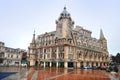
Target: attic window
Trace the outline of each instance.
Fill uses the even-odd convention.
[[[63,13],[61,13],[61,16],[63,16]]]

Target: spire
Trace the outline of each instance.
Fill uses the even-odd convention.
[[[35,43],[35,29],[33,35],[32,43]]]
[[[105,39],[102,29],[100,29],[100,39]]]

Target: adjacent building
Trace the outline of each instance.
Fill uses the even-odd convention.
[[[86,66],[100,66],[104,65],[107,66],[109,62],[109,53],[107,47],[107,41],[101,29],[100,32],[100,37],[101,38],[97,39],[91,36],[92,32],[80,26],[74,26],[74,22],[71,17],[70,13],[67,12],[66,8],[65,6],[57,21],[56,22],[56,30],[51,32],[47,32],[43,34],[37,35],[36,39],[35,37],[35,33],[34,31],[32,42],[31,42],[29,47],[28,48],[28,60],[30,64],[30,66],[33,66],[37,64],[35,63],[39,63],[36,65],[39,65],[45,67],[57,67],[70,68],[68,67],[78,68]]]
[[[4,42],[0,42],[0,64],[5,65],[20,65],[21,64],[22,54],[26,51],[22,49],[17,48],[19,49],[9,48],[11,47],[6,47]]]

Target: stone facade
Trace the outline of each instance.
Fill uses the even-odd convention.
[[[5,46],[4,42],[0,42],[0,64],[3,65],[10,65],[8,66],[13,65],[13,66],[16,65],[20,65],[21,64],[22,54],[26,51],[21,49],[16,49],[8,47],[5,47]]]
[[[30,66],[34,66],[37,62],[40,66],[47,67],[62,67],[67,68],[69,67],[78,68],[86,66],[97,66],[108,65],[109,61],[109,53],[107,49],[107,41],[103,34],[102,30],[100,30],[100,38],[98,39],[91,37],[92,32],[83,28],[84,27],[78,26],[77,25],[74,29],[74,21],[72,21],[72,19],[69,13],[67,11],[65,6],[64,9],[60,16],[56,22],[56,31],[54,31],[47,33],[47,32],[44,34],[38,35],[36,39],[35,38],[35,34],[34,32],[33,37],[32,42],[31,42],[29,47],[28,48],[28,55],[29,53],[28,61],[30,62]]]

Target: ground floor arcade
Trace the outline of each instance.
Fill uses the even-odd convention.
[[[34,65],[42,67],[46,68],[44,67],[52,67],[65,68],[80,68],[88,66],[90,67],[95,66],[107,66],[108,64],[108,62],[92,62],[86,61],[88,62],[83,61],[79,62],[71,61],[40,61],[38,62],[38,61],[34,63],[38,63]]]

